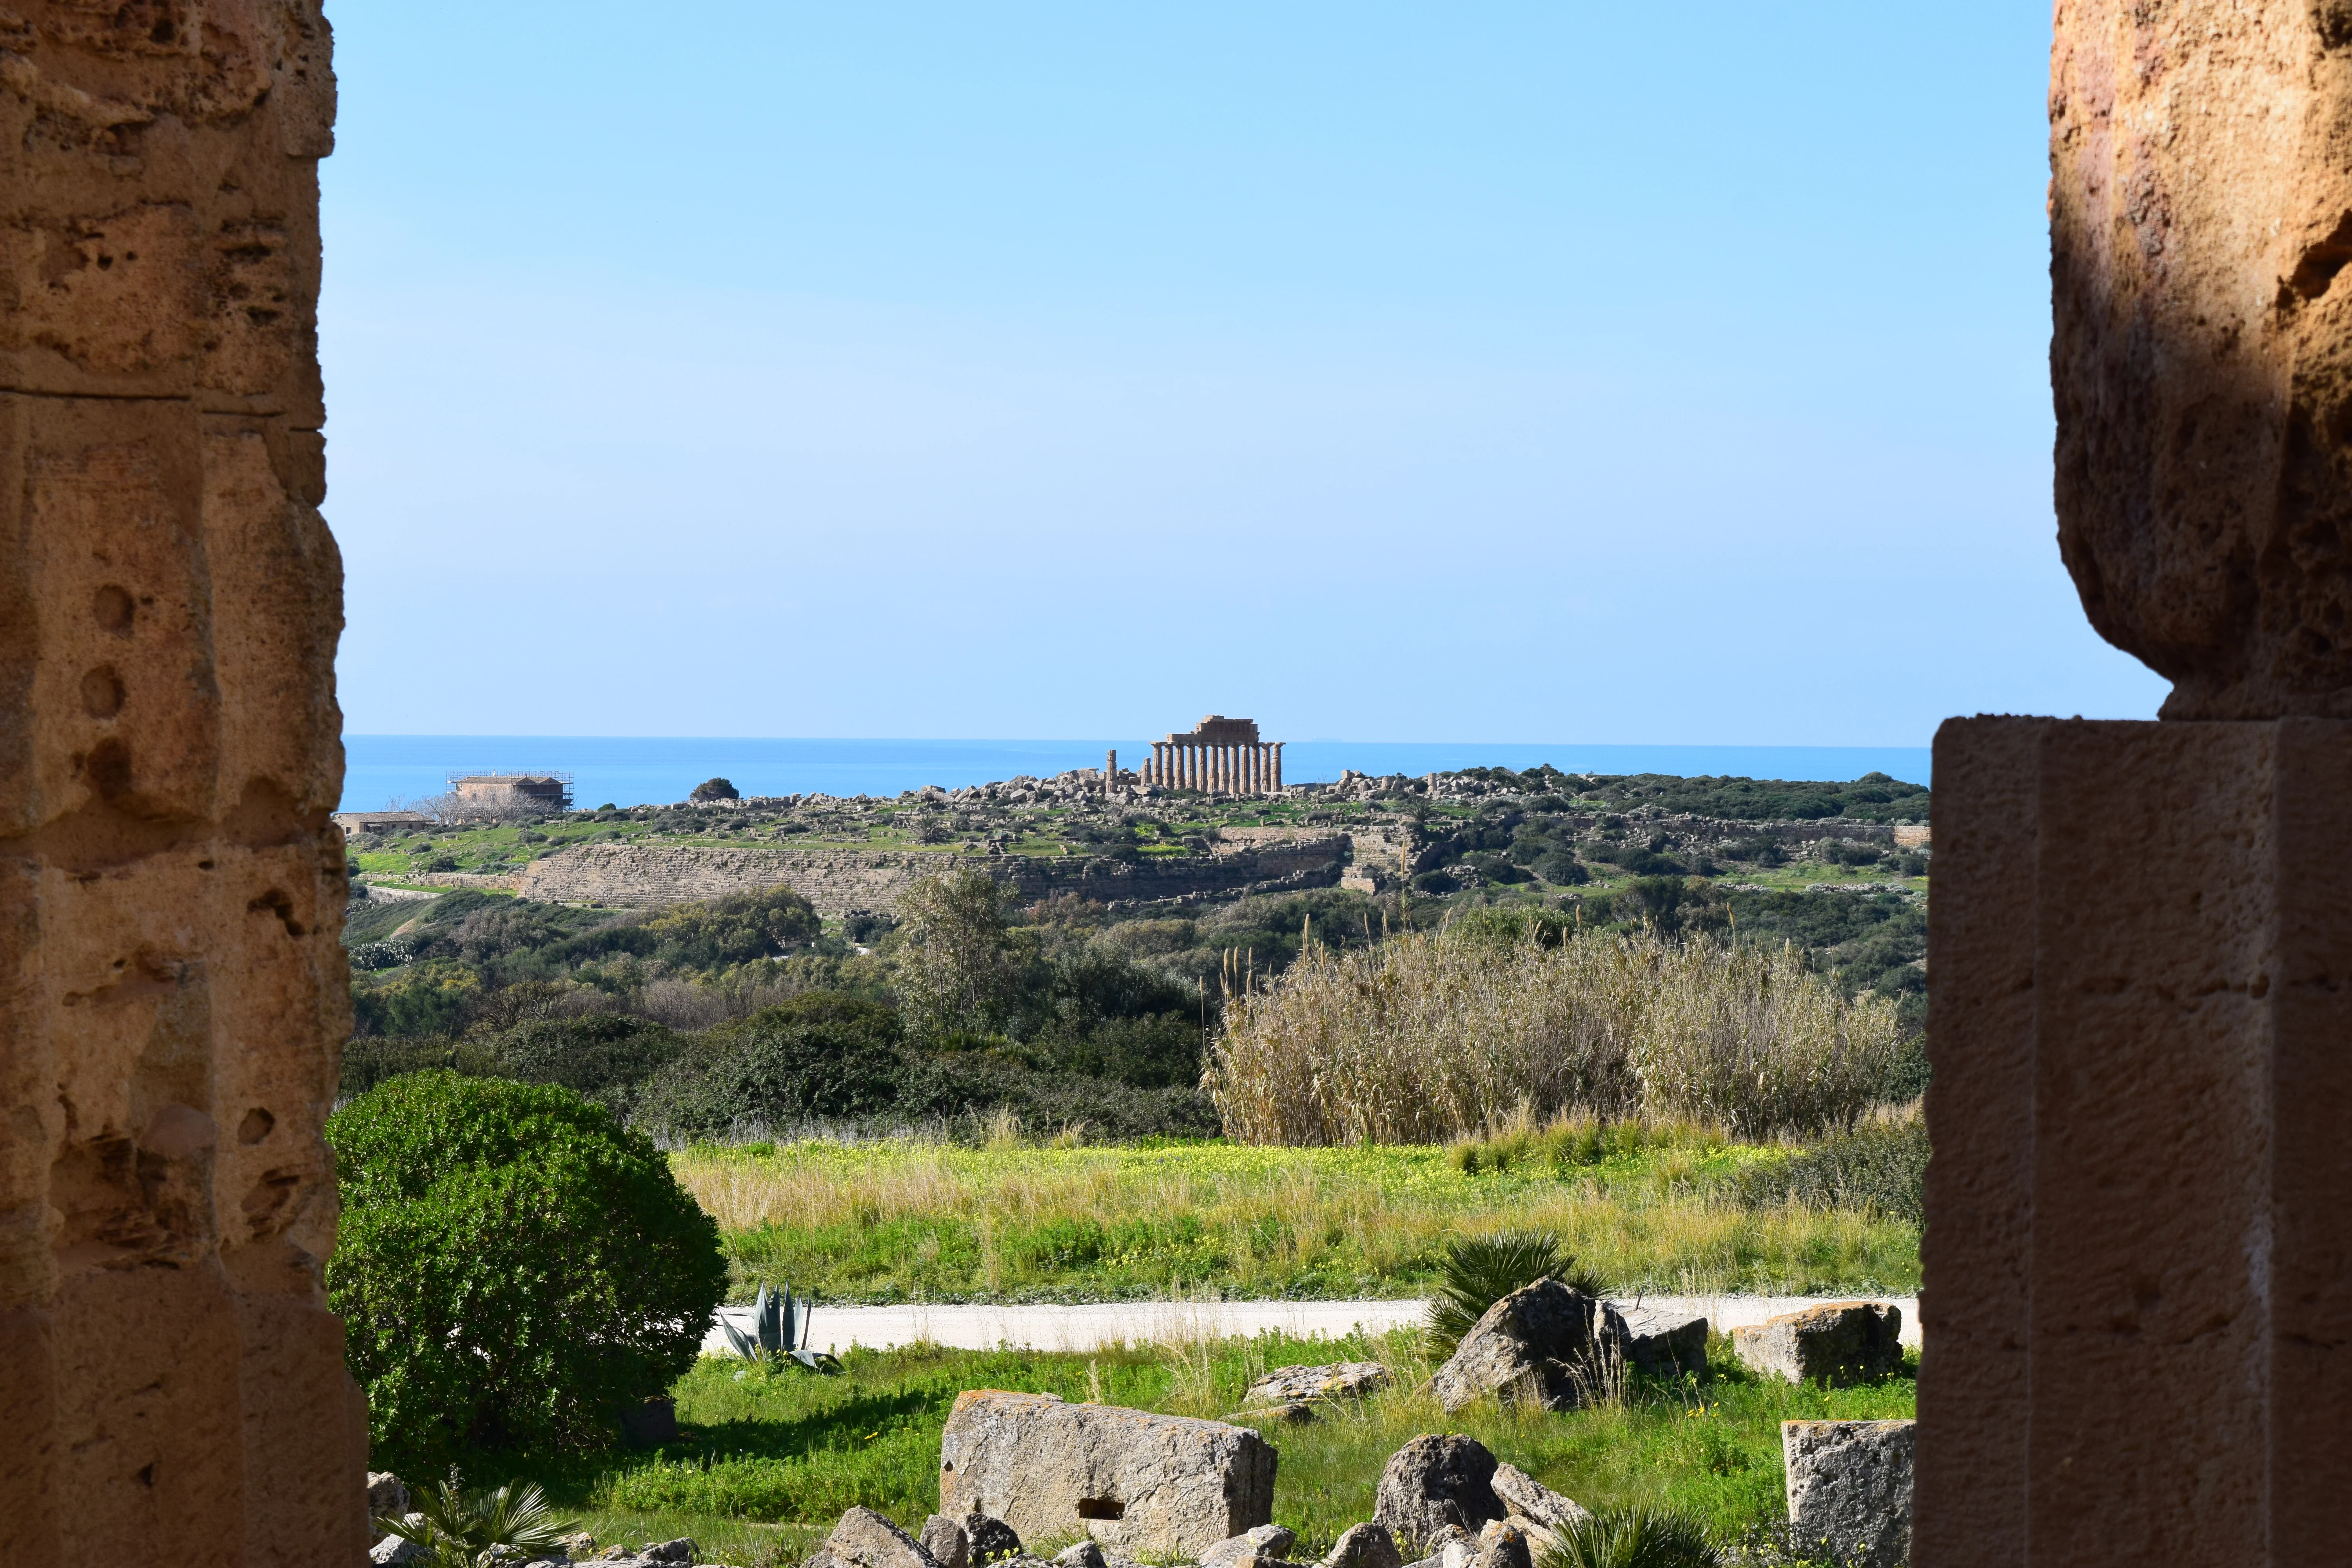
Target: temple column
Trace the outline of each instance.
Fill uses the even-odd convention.
[[[1282,769],[1282,751],[1283,743],[1277,742],[1271,745],[1272,760],[1272,788],[1278,793],[1283,788]]]

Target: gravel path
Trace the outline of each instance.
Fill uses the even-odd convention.
[[[1087,1351],[1127,1342],[1185,1342],[1205,1338],[1247,1336],[1272,1329],[1299,1337],[1339,1337],[1359,1327],[1373,1332],[1420,1321],[1428,1303],[1411,1299],[1327,1301],[1139,1302],[1076,1305],[824,1307],[814,1310],[809,1344],[838,1354],[855,1345],[877,1349],[928,1342],[952,1348],[992,1349],[1002,1344],[1046,1351]],[[1772,1316],[1848,1297],[1645,1297],[1643,1305],[1705,1313],[1718,1331],[1763,1321]],[[1892,1297],[1903,1313],[1903,1342],[1916,1347],[1920,1342],[1916,1297]],[[729,1345],[715,1322],[705,1341],[705,1350],[724,1354]],[[750,1327],[750,1308],[727,1308],[721,1313],[746,1330]]]

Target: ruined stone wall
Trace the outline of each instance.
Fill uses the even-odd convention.
[[[330,823],[342,772],[331,669],[340,623],[340,560],[323,523],[322,399],[313,334],[319,269],[316,161],[329,151],[334,101],[326,23],[310,0],[18,0],[0,25],[0,1552],[11,1561],[353,1564],[364,1555],[365,1419],[320,1280],[337,1212],[321,1130],[350,1016],[338,933],[345,890],[341,840]]]
[[[969,856],[921,851],[803,850],[681,847],[583,846],[534,861],[514,879],[520,897],[545,901],[647,908],[714,899],[779,886],[790,887],[830,917],[854,910],[889,911],[913,883],[960,865],[981,866],[1032,900],[1066,892],[1102,901],[1143,901],[1244,890],[1262,883],[1301,877],[1340,860],[1345,843],[1334,836],[1222,847],[1223,853],[1123,861],[1103,857]]]

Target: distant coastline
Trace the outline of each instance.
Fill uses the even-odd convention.
[[[572,773],[578,804],[629,805],[678,801],[697,782],[725,776],[746,795],[892,795],[931,784],[949,788],[1102,764],[1106,749],[1117,748],[1124,767],[1146,755],[1146,740],[976,740],[372,735],[348,733],[343,810],[366,810],[442,792],[449,773],[536,768]],[[1849,780],[1875,770],[1910,783],[1929,784],[1930,748],[1305,741],[1287,744],[1286,776],[1291,783],[1336,779],[1345,768],[1373,774],[1428,773],[1488,765],[1524,769],[1545,762],[1569,772]]]

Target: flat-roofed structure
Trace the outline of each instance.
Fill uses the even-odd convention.
[[[1152,755],[1140,772],[1143,782],[1160,787],[1195,790],[1213,794],[1258,795],[1282,789],[1282,742],[1263,742],[1255,720],[1206,715],[1193,731],[1169,734],[1163,741],[1152,743]]]
[[[571,808],[572,775],[567,772],[491,773],[449,777],[450,791],[459,815],[471,817],[499,817],[561,813]]]
[[[430,819],[417,812],[404,810],[369,811],[334,813],[333,820],[348,835],[369,833],[398,833],[428,831],[435,826]]]

